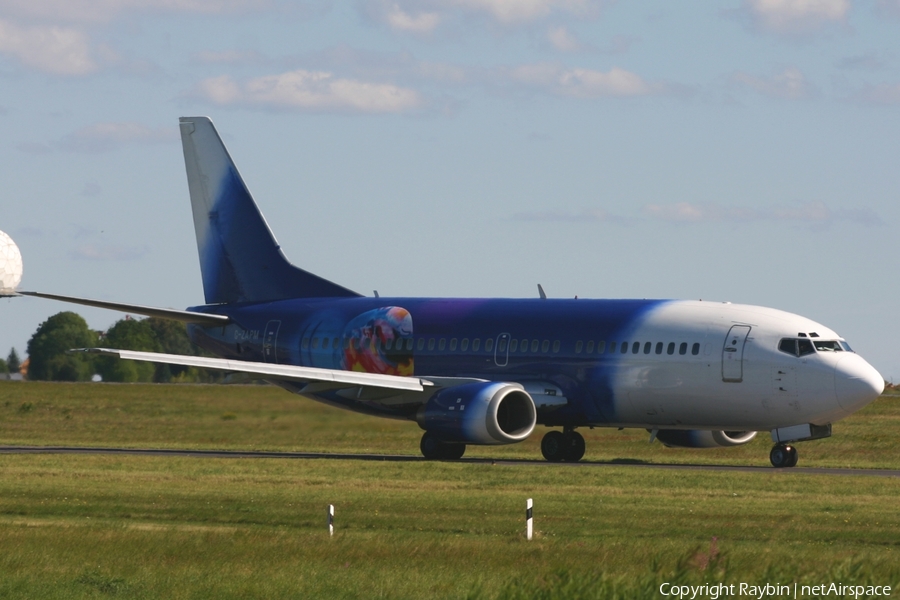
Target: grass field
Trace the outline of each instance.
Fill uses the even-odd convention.
[[[534,440],[513,447],[473,448],[473,456],[535,459],[534,466],[460,462],[250,459],[80,455],[0,455],[0,592],[0,598],[374,598],[558,598],[659,597],[659,583],[826,583],[900,585],[900,478],[814,475],[768,469],[750,473],[671,470],[612,464],[590,467],[548,466],[539,461],[539,430]],[[420,430],[414,424],[367,418],[325,407],[267,386],[182,386],[10,383],[0,383],[0,444],[292,450],[350,453],[416,454]],[[834,426],[834,438],[799,445],[801,466],[900,468],[900,450],[893,440],[900,417],[900,396],[885,396],[860,413]],[[588,431],[586,461],[766,465],[770,442],[765,438],[736,449],[705,451],[676,450],[648,444],[646,432]],[[536,540],[524,540],[524,504],[534,497]],[[326,505],[336,506],[336,535],[326,535]]]

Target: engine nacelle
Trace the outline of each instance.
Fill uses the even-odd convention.
[[[757,431],[720,431],[698,430],[659,430],[656,436],[658,440],[668,447],[699,448],[729,447],[749,443],[756,435]]]
[[[523,441],[531,434],[536,424],[537,411],[533,400],[520,384],[503,382],[480,382],[460,385],[442,390],[432,396],[424,406],[419,409],[416,420],[421,428],[434,434],[447,441],[484,445],[509,444]]]

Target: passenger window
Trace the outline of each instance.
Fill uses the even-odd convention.
[[[433,351],[435,347],[435,339],[433,338],[429,338],[428,343],[428,351]]]
[[[675,344],[674,342],[670,342],[667,347],[667,354],[669,355],[673,355],[675,350]]]
[[[425,338],[420,337],[417,342],[417,351],[421,352],[424,348],[425,342]]]
[[[804,356],[815,352],[812,343],[809,339],[798,339],[798,356]]]
[[[604,341],[599,341],[597,347],[597,353],[600,354],[604,354],[605,350],[605,346],[606,342]]]
[[[787,353],[795,356],[797,355],[796,348],[796,340],[792,339],[781,339],[778,347],[779,351]]]
[[[318,348],[319,340],[319,338],[317,337],[313,337],[312,340],[311,348],[314,350]]]
[[[480,347],[480,338],[477,338],[473,340],[472,344],[472,348],[473,352],[475,352],[479,351]]]
[[[558,353],[560,349],[560,342],[559,340],[555,340],[553,344],[553,353]]]
[[[609,352],[613,355],[616,351],[617,347],[617,342],[613,341],[611,341],[609,345]]]
[[[538,350],[539,345],[539,341],[538,339],[534,339],[531,343],[531,352],[535,354]]]
[[[507,344],[507,340],[504,338],[505,339],[501,339],[498,345],[498,352],[502,353],[506,352]]]
[[[411,352],[413,348],[413,339],[411,338],[407,338],[406,343],[406,350]]]
[[[468,338],[464,338],[461,342],[460,347],[461,352],[465,352],[468,350],[469,342]]]
[[[494,344],[494,338],[490,338],[485,341],[485,351],[487,352],[491,352],[493,348]]]
[[[301,347],[303,350],[307,350],[309,348],[309,344],[310,340],[308,337],[304,337],[301,343]]]
[[[593,352],[594,348],[594,343],[593,341],[589,341],[586,346],[586,353],[590,354]]]
[[[632,353],[636,355],[639,351],[640,347],[640,342],[633,342],[632,349]]]
[[[352,338],[351,341],[351,345],[354,350],[359,350],[359,341],[361,341],[357,338]]]
[[[583,342],[581,341],[577,341],[575,347],[575,353],[579,355],[582,351],[583,347]]]
[[[333,343],[332,347],[335,349],[338,349],[340,344],[340,338],[336,337],[333,339]],[[411,350],[411,339],[410,341],[410,345],[409,349]]]
[[[645,342],[644,347],[643,353],[646,354],[650,354],[652,345],[651,342]]]
[[[439,351],[444,351],[446,347],[446,339],[444,338],[440,338],[438,346]]]
[[[657,355],[661,355],[663,351],[663,346],[665,345],[661,342],[657,342],[655,349],[655,352]]]
[[[385,349],[388,350],[392,350],[394,341],[393,338],[391,338],[386,340],[385,345]]]
[[[515,353],[518,349],[518,340],[513,339],[510,343],[510,351]]]
[[[620,345],[620,353],[625,355],[628,351],[628,342],[622,342]]]
[[[679,347],[679,354],[681,355],[685,355],[687,351],[687,344],[686,342],[682,342]]]
[[[541,351],[546,354],[549,350],[550,344],[549,340],[544,340],[541,345]]]
[[[695,342],[692,346],[692,350],[691,351],[692,355],[696,356],[699,355],[700,349],[700,344]]]
[[[457,338],[452,338],[450,341],[450,351],[456,351],[457,346],[458,342],[457,343]]]

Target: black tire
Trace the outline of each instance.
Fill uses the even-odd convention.
[[[789,457],[789,463],[785,466],[790,467],[796,467],[798,460],[798,453],[796,447],[791,446],[787,446]]]
[[[582,435],[575,431],[570,431],[566,436],[566,441],[565,443],[566,449],[564,461],[568,462],[579,462],[585,453],[586,447],[585,441]]]
[[[774,446],[770,452],[770,461],[774,468],[784,468],[792,466],[791,463],[791,452],[793,451],[796,456],[796,451],[790,446],[779,444]]]
[[[430,460],[437,460],[443,458],[442,453],[445,445],[435,435],[430,432],[425,432],[420,442],[420,450],[425,459]]]
[[[443,443],[443,454],[442,458],[448,460],[458,460],[464,455],[466,448],[466,444],[456,443]]]
[[[542,439],[541,444],[541,450],[542,454],[547,461],[554,462],[563,462],[566,458],[566,437],[561,431],[549,431]]]

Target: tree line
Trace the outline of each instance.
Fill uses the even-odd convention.
[[[97,374],[106,382],[213,382],[222,380],[222,374],[192,367],[124,360],[109,356],[81,353],[67,353],[70,349],[99,347],[200,356],[211,356],[192,343],[188,337],[185,325],[179,322],[151,317],[143,319],[124,318],[118,321],[104,333],[91,330],[85,320],[77,313],[66,311],[55,314],[42,323],[28,342],[27,353],[29,361],[27,375],[28,380],[61,381],[91,381]]]

